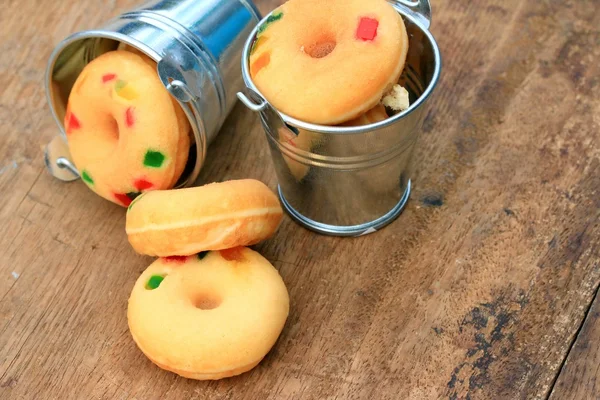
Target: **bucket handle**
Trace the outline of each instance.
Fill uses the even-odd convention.
[[[263,123],[274,131],[280,132],[281,135],[282,130],[287,130],[290,134],[294,136],[298,135],[298,131],[294,132],[284,120],[279,112],[265,99],[255,91],[249,88],[245,88],[249,95],[247,95],[243,92],[238,92],[237,96],[242,103],[252,111],[260,113]]]
[[[80,174],[71,159],[71,157],[66,140],[62,134],[56,136],[48,143],[44,149],[44,160],[47,171],[54,177],[63,181],[68,182],[80,179]]]
[[[254,90],[247,88],[248,96],[243,92],[238,92],[237,95],[238,99],[247,107],[252,111],[260,113],[264,121],[266,121],[269,126],[285,127],[289,129],[286,124],[281,115],[270,103]]]
[[[431,6],[429,0],[391,0],[395,7],[402,10],[407,14],[412,17],[424,28],[428,30],[431,24]]]
[[[267,101],[263,99],[260,104],[255,103],[255,102],[250,99],[242,92],[238,92],[237,95],[238,99],[249,109],[254,112],[260,112],[264,110],[267,106],[268,105]]]

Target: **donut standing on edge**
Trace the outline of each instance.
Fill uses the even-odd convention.
[[[139,253],[152,256],[189,255],[208,250],[218,250],[255,244],[273,235],[282,220],[283,212],[277,197],[266,185],[259,181],[250,179],[213,183],[198,187],[164,191],[154,191],[146,193],[134,201],[128,209],[126,217],[126,232],[131,246]]]
[[[64,123],[69,148],[75,165],[80,172],[82,180],[97,194],[119,205],[128,206],[135,197],[148,190],[173,188],[183,171],[187,160],[190,144],[189,134],[190,128],[189,122],[180,106],[163,86],[156,72],[156,63],[140,52],[112,51],[98,57],[85,66],[74,84],[69,97]]]

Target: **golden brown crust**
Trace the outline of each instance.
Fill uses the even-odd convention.
[[[175,368],[167,364],[164,364],[152,358],[152,354],[142,351],[150,361],[160,368],[174,373],[185,378],[197,380],[216,380],[236,376],[246,372],[252,369],[259,364],[262,358],[257,361],[252,362],[246,365],[236,368],[219,372],[210,373],[200,372],[196,372]],[[137,340],[133,340],[137,343]]]
[[[265,185],[259,181],[249,179],[210,184],[199,187],[174,190],[149,192],[133,203],[127,213],[126,230],[130,244],[138,253],[156,256],[188,255],[207,250],[217,250],[240,246],[252,245],[271,236],[276,230],[282,219],[282,210],[276,195]]]

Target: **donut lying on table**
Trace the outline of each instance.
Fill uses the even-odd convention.
[[[203,380],[215,380],[240,374],[254,368],[269,351],[281,333],[289,312],[289,299],[286,287],[276,269],[264,258],[256,252],[244,247],[237,247],[232,249],[199,253],[193,256],[164,258],[158,259],[145,270],[135,284],[128,303],[128,324],[135,342],[145,355],[158,366],[188,378]]]
[[[97,194],[122,206],[128,206],[137,195],[148,190],[172,188],[180,177],[187,161],[190,144],[190,127],[188,119],[177,102],[164,87],[157,74],[155,62],[143,54],[120,50],[103,54],[86,65],[78,77],[70,93],[64,123],[69,148],[75,165],[80,172],[82,180]]]

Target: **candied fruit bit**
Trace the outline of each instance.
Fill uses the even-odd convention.
[[[131,127],[133,126],[135,122],[135,118],[134,114],[133,107],[128,107],[125,114],[125,119],[126,125],[127,127]]]
[[[102,82],[105,83],[106,83],[115,79],[116,78],[116,74],[112,73],[109,73],[102,76]]]
[[[151,290],[158,288],[164,279],[165,276],[161,275],[152,275],[148,281],[146,285],[146,289]]]
[[[364,41],[370,41],[374,40],[377,35],[377,29],[379,24],[378,20],[371,18],[365,17],[361,17],[360,21],[357,28],[356,35],[357,38]]]
[[[206,255],[210,252],[208,251],[203,251],[199,253],[198,252],[197,257],[200,261],[201,260],[206,257]]]
[[[257,36],[259,36],[273,23],[279,20],[283,17],[283,12],[279,11],[281,12],[275,12],[270,15],[262,26],[258,29]]]
[[[127,82],[119,79],[115,83],[115,87],[114,85],[115,90],[117,93],[123,89],[127,84]]]
[[[254,54],[259,47],[260,46],[261,46],[268,40],[268,36],[264,35],[262,35],[255,40],[252,46],[250,54]]]
[[[118,96],[124,99],[129,100],[133,100],[137,98],[138,96],[137,92],[134,88],[133,85],[129,84],[125,81],[119,79],[115,85],[115,91]]]
[[[79,129],[81,128],[81,124],[77,117],[71,112],[69,112],[67,116],[67,124],[66,133],[70,133],[74,130]]]
[[[94,183],[93,179],[92,178],[89,173],[85,170],[83,170],[81,176],[82,180],[90,185],[93,185]]]
[[[127,194],[123,193],[113,193],[113,196],[121,203],[125,206],[127,207],[131,204],[132,200]]]
[[[260,70],[267,66],[270,62],[270,52],[266,52],[262,54],[252,63],[251,68],[251,75],[256,76]]]
[[[161,167],[165,159],[166,158],[164,154],[159,151],[149,150],[145,153],[143,164],[147,167],[157,168]]]
[[[166,262],[182,263],[186,261],[187,260],[187,256],[166,256],[168,257],[163,257],[163,260]]]
[[[145,179],[141,178],[136,180],[135,179],[134,186],[135,188],[140,191],[149,189],[153,187],[153,184]]]

